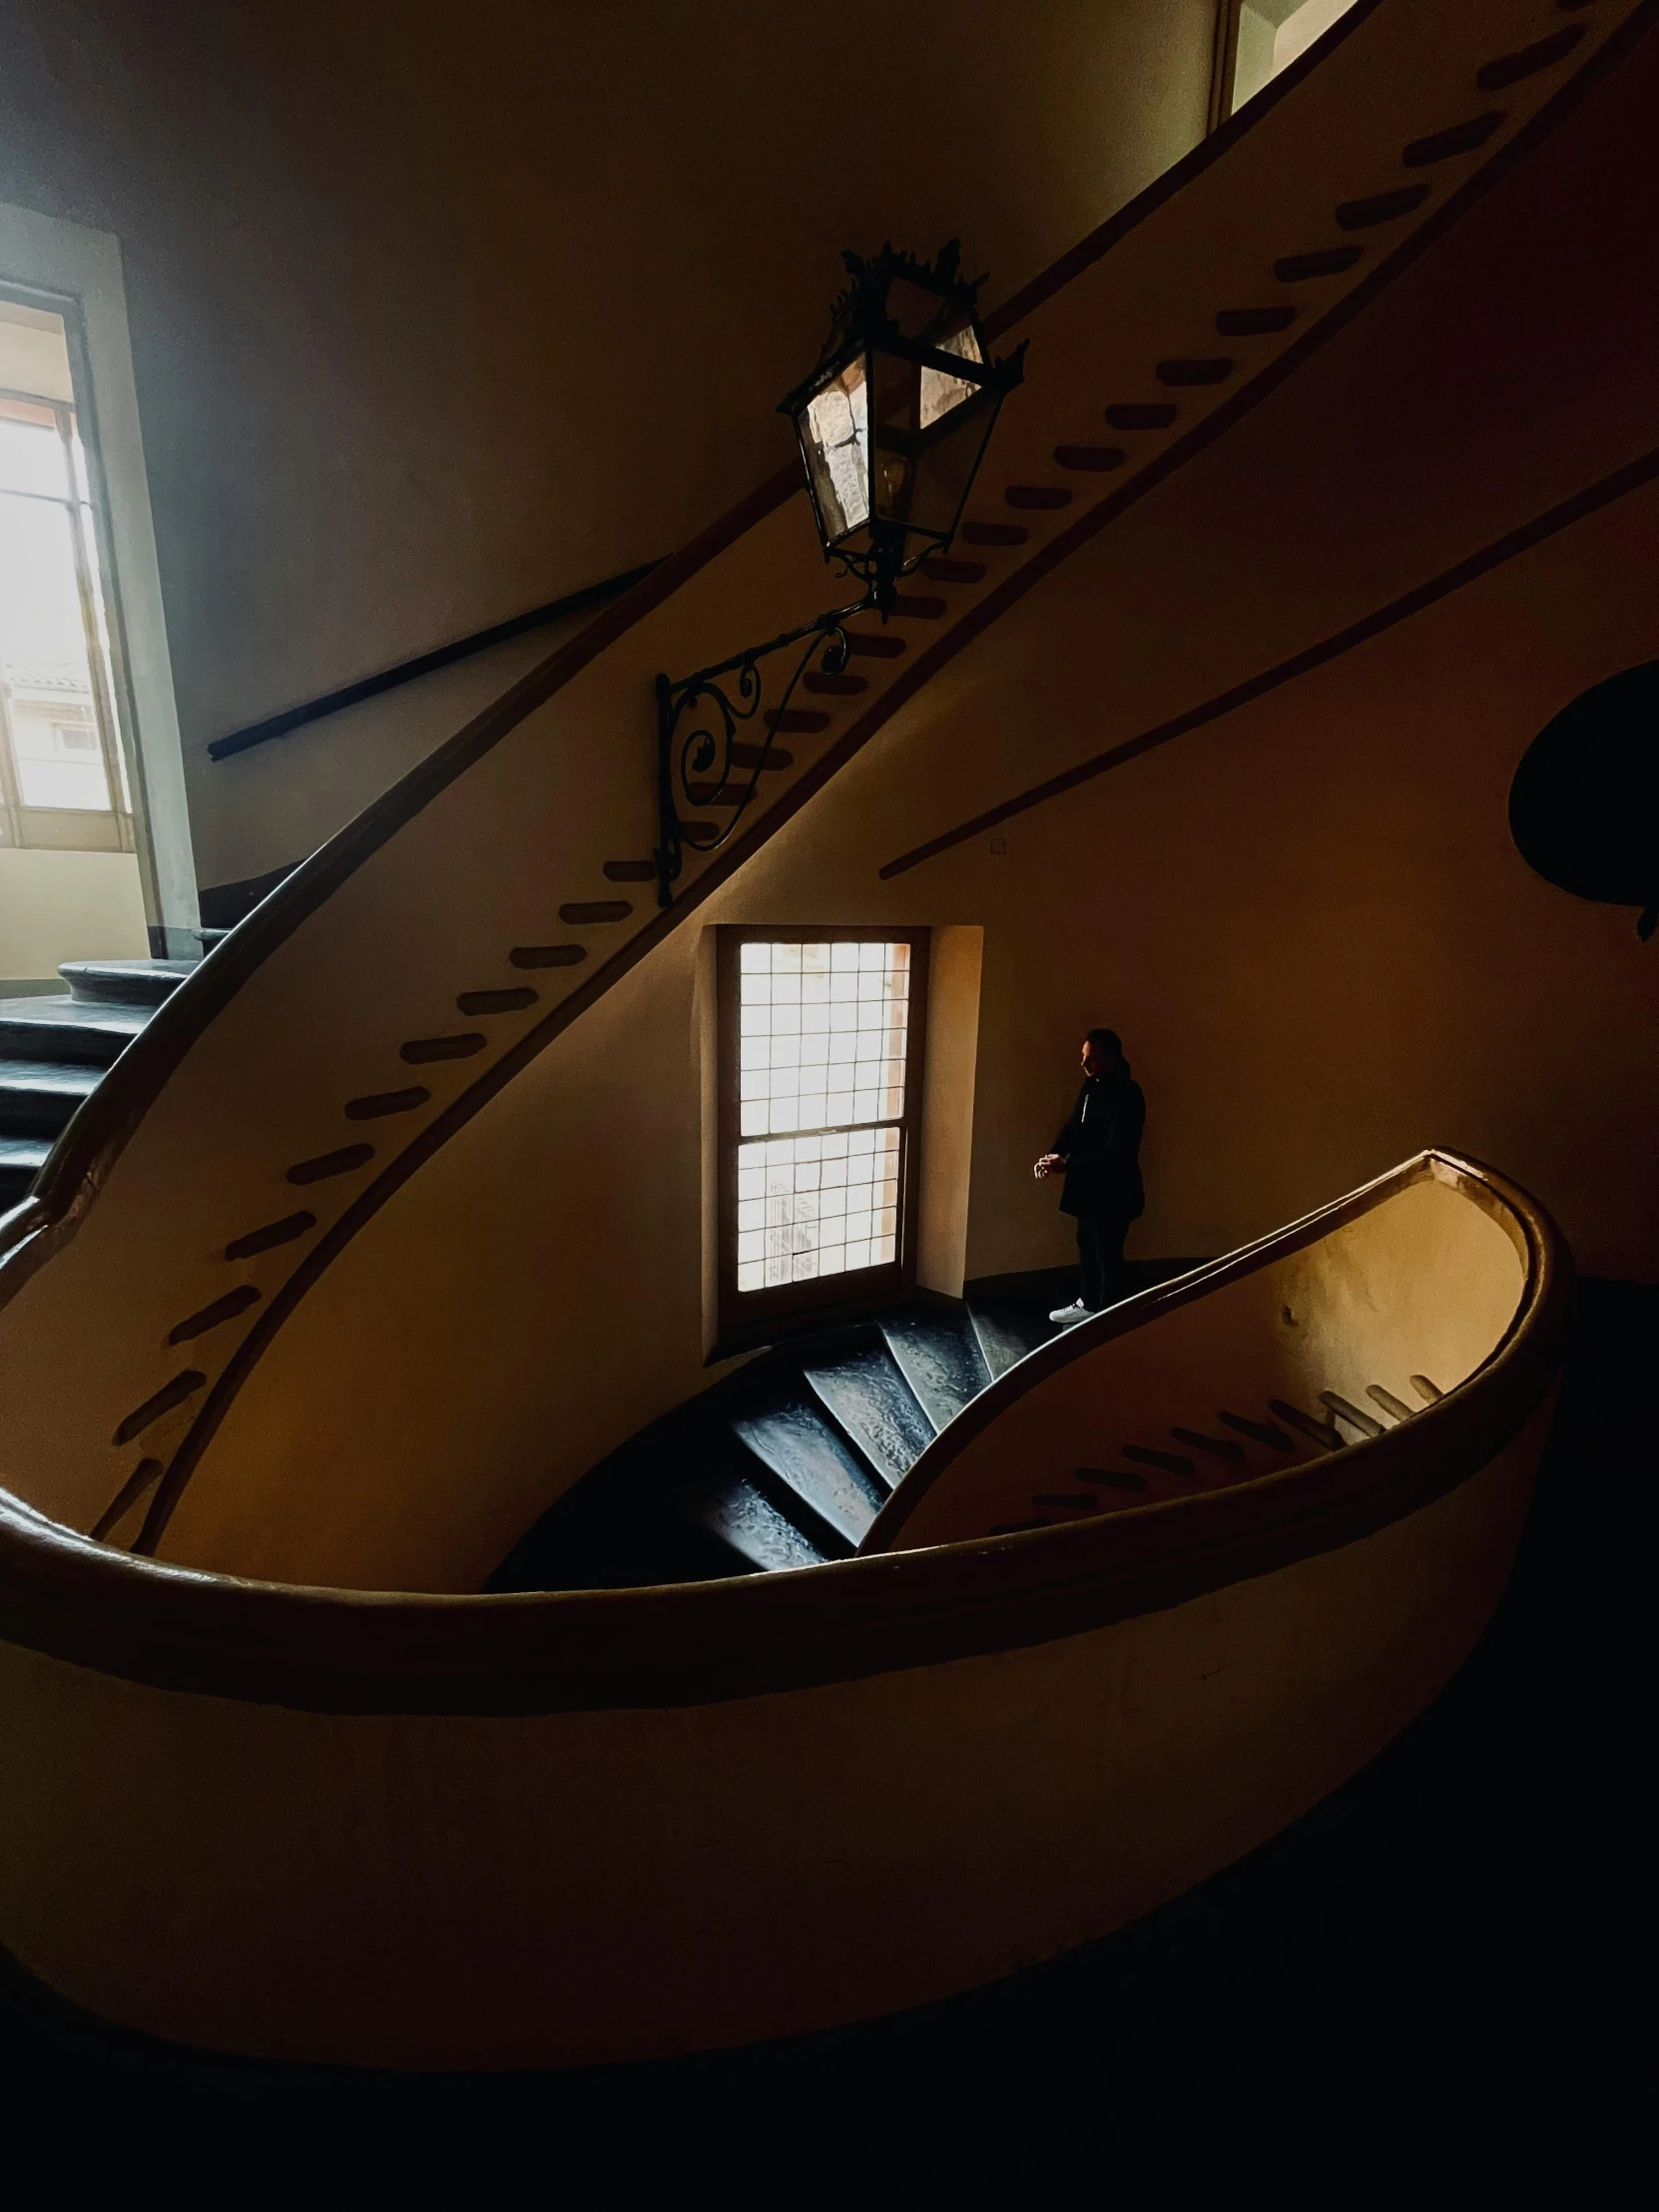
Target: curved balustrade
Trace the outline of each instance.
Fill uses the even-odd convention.
[[[1219,1516],[1254,1507],[1263,1483],[1316,1495],[1334,1483],[1352,1498],[1382,1442],[1469,1384],[1500,1352],[1525,1309],[1540,1254],[1523,1212],[1469,1164],[1429,1154],[1326,1211],[1210,1268],[1116,1306],[1035,1353],[984,1391],[917,1459],[864,1536],[861,1551],[907,1549],[1182,1503]]]
[[[8,1818],[0,1844],[0,1936],[31,1972],[105,2016],[204,2046],[293,2058],[423,2066],[560,2064],[649,2055],[817,2027],[932,1999],[1106,1933],[1250,1850],[1355,1771],[1431,1698],[1480,1633],[1506,1580],[1562,1351],[1571,1271],[1548,1218],[1501,1176],[1434,1153],[1211,1271],[1029,1359],[983,1396],[991,1415],[922,1495],[941,1502],[968,1464],[1082,1379],[1069,1457],[1105,1449],[1094,1376],[1118,1345],[1163,1340],[1199,1363],[1205,1386],[1157,1403],[1211,1427],[1210,1398],[1239,1407],[1250,1475],[1133,1509],[729,1582],[566,1595],[432,1599],[243,1584],[109,1551],[0,1500],[0,1696],[8,1713]],[[1380,1435],[1336,1449],[1313,1416],[1287,1456],[1274,1395],[1322,1403],[1378,1406]],[[1236,1366],[1230,1309],[1244,1289],[1256,1340],[1277,1344],[1263,1298],[1304,1302],[1307,1345]],[[1403,1391],[1415,1360],[1437,1365],[1445,1387],[1406,1419],[1365,1382]],[[1186,1319],[1220,1317],[1195,1343]]]

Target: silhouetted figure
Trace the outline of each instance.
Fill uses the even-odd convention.
[[[1075,1217],[1081,1272],[1081,1299],[1050,1314],[1051,1321],[1067,1327],[1099,1311],[1123,1293],[1123,1248],[1128,1227],[1144,1210],[1144,1191],[1138,1157],[1145,1118],[1145,1096],[1132,1078],[1118,1035],[1108,1028],[1090,1029],[1080,1055],[1084,1080],[1075,1105],[1052,1150],[1034,1164],[1038,1181],[1064,1170],[1061,1210]]]

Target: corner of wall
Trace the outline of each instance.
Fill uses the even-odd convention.
[[[918,1286],[954,1298],[961,1297],[965,1274],[983,938],[979,925],[943,925],[931,932],[921,1131],[921,1186],[917,1246]]]

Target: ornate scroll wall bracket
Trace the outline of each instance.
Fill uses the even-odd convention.
[[[803,681],[823,680],[827,687],[844,674],[849,654],[844,622],[876,603],[869,596],[681,680],[658,675],[659,843],[655,854],[660,906],[669,907],[687,849],[710,853],[730,840],[754,802],[763,776],[777,761],[777,739],[789,732],[792,707]],[[766,703],[769,687],[762,663],[797,648],[775,705]]]

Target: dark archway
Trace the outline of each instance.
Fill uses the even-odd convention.
[[[1509,827],[1520,855],[1545,879],[1580,897],[1642,908],[1637,932],[1646,941],[1659,923],[1659,660],[1628,670],[1597,684],[1556,715],[1529,747],[1516,773],[1509,795]]]

